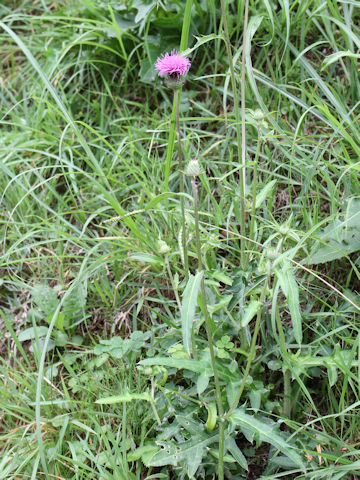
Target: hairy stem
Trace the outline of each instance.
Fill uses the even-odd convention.
[[[173,101],[172,111],[171,115],[170,124],[168,144],[166,155],[165,163],[164,182],[164,191],[167,192],[170,173],[172,162],[174,148],[175,134],[175,130],[174,126],[175,122],[175,102]],[[180,45],[180,53],[187,49],[188,42],[189,32],[191,21],[191,13],[193,4],[193,0],[186,0],[185,10],[184,12],[182,29]],[[181,92],[182,90],[180,86],[179,91],[179,100],[181,97]],[[167,207],[167,200],[165,200],[165,204]]]
[[[211,362],[215,380],[216,400],[219,417],[220,421],[219,428],[219,480],[224,480],[224,423],[222,419],[224,412],[221,395],[220,383],[216,365],[216,362],[211,329],[209,315],[207,307],[205,287],[204,274],[201,279],[200,290],[202,300],[206,331],[208,344],[210,352]],[[199,225],[199,220],[198,205],[199,201],[198,196],[198,188],[196,182],[196,178],[192,177],[191,182],[193,191],[194,203],[195,230],[196,236],[196,245],[198,261],[198,270],[202,272],[203,268],[201,254],[201,249]]]
[[[175,296],[178,307],[180,312],[181,312],[182,307],[179,295],[177,286],[175,284],[174,278],[172,274],[169,260],[168,255],[169,254],[165,254],[165,260],[168,273],[170,280]]]
[[[257,145],[255,157],[253,173],[252,188],[252,203],[251,216],[250,231],[249,236],[250,240],[254,240],[254,228],[255,224],[256,206],[257,181],[257,174],[258,162],[260,151],[261,144],[260,140],[261,136],[261,130],[259,122],[258,124],[258,130]],[[250,258],[248,257],[247,264]]]
[[[283,373],[284,383],[284,398],[283,411],[285,418],[289,419],[290,421],[291,417],[291,372],[289,368],[285,367],[285,369]]]
[[[258,309],[256,321],[251,343],[250,349],[248,357],[247,363],[241,384],[238,392],[230,408],[224,417],[225,421],[232,413],[237,406],[240,400],[242,394],[245,387],[246,381],[250,371],[252,363],[255,357],[256,344],[259,331],[260,327],[262,311],[268,284],[269,282],[270,274],[269,274],[264,284],[260,297],[260,304]]]
[[[182,158],[181,141],[180,123],[179,116],[179,90],[175,88],[174,93],[175,110],[176,126],[177,133],[178,153],[178,162],[180,185],[180,193],[183,194],[184,192],[183,160]],[[184,260],[185,278],[188,279],[189,270],[186,237],[185,210],[184,203],[184,198],[182,194],[180,197],[181,219],[182,230],[181,237],[182,248]]]
[[[278,341],[281,353],[282,353],[284,364],[283,376],[284,382],[284,394],[283,413],[286,418],[290,419],[291,415],[291,371],[287,366],[289,354],[288,353],[284,331],[278,309],[277,303],[275,307],[276,309],[275,314],[278,332],[279,334],[279,339]]]

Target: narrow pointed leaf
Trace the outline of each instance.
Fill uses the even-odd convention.
[[[191,274],[185,289],[183,293],[182,306],[181,316],[182,334],[184,347],[187,353],[191,353],[191,338],[193,322],[195,313],[195,309],[197,304],[197,299],[200,287],[201,280],[204,272],[199,272],[194,276]]]
[[[231,454],[241,467],[248,471],[248,465],[247,461],[245,457],[237,445],[235,441],[232,437],[229,437],[225,442],[225,446],[226,448]]]
[[[263,188],[256,196],[256,202],[255,207],[258,208],[261,206],[261,205],[270,194],[272,191],[276,183],[276,180],[271,180],[273,181],[268,182]]]
[[[249,323],[253,318],[257,312],[261,304],[260,301],[256,300],[251,300],[249,304],[247,306],[244,312],[244,314],[239,325],[243,328],[249,324]]]
[[[248,415],[241,409],[236,409],[230,417],[230,421],[235,425],[249,434],[255,435],[262,441],[270,444],[280,451],[302,469],[306,469],[303,460],[300,455],[296,452],[295,448],[288,444],[276,430],[275,426],[264,422],[252,415]]]
[[[106,397],[96,400],[96,402],[94,403],[101,404],[113,404],[127,402],[131,402],[135,400],[140,400],[151,401],[151,397],[149,393],[148,392],[138,393],[131,393],[127,392],[127,393],[120,395]]]
[[[326,262],[341,258],[359,250],[360,250],[360,198],[352,197],[348,201],[346,210],[338,214],[334,217],[329,217],[328,225],[321,231],[317,235],[319,241],[315,242],[308,257],[305,261],[306,264],[317,264]]]
[[[282,290],[287,299],[294,331],[295,339],[298,344],[302,344],[302,321],[299,300],[299,291],[298,287],[293,270],[288,262],[284,262],[281,270],[279,269],[276,270],[276,274]]]
[[[145,359],[140,361],[139,364],[145,366],[152,366],[156,365],[158,366],[173,367],[179,369],[184,369],[198,373],[201,373],[210,366],[206,363],[202,362],[192,359],[182,358],[157,357]]]

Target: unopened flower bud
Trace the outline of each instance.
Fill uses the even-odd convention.
[[[279,227],[279,233],[284,236],[288,235],[291,229],[290,229],[289,225],[288,225],[285,223],[283,224]]]
[[[191,159],[187,166],[185,170],[185,174],[189,176],[194,176],[192,177],[198,176],[204,172],[202,168],[198,159],[196,158],[192,158],[194,159]]]
[[[265,116],[264,112],[260,109],[256,109],[255,111],[251,111],[251,115],[258,123],[262,122],[265,118]]]
[[[273,261],[277,259],[278,255],[278,251],[274,248],[268,248],[266,252],[267,258],[271,261]]]
[[[166,244],[166,242],[160,239],[158,241],[158,249],[160,254],[164,254],[164,255],[170,252],[171,248]]]

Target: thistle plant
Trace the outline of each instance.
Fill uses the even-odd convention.
[[[215,355],[209,314],[207,305],[204,276],[202,274],[200,286],[200,292],[202,300],[203,309],[207,339],[215,382],[216,403],[219,416],[219,466],[218,464],[219,479],[223,480],[224,476],[224,443],[225,425],[223,420],[224,410],[222,401],[219,377],[216,365]],[[188,163],[185,174],[191,177],[191,183],[193,192],[196,244],[198,266],[198,270],[200,273],[203,269],[203,266],[201,254],[201,244],[199,224],[199,196],[197,182],[197,177],[203,173],[201,166],[198,159],[194,158]]]
[[[179,173],[180,193],[184,194],[183,160],[181,145],[181,137],[179,111],[179,90],[185,82],[185,77],[191,65],[190,60],[174,50],[170,54],[168,53],[158,58],[155,67],[160,77],[164,77],[165,83],[167,87],[172,89],[174,93],[175,114],[178,150],[178,163]],[[185,208],[183,195],[180,196],[181,220],[181,250],[183,254],[183,261],[185,272],[185,277],[188,278],[188,259],[186,239]]]

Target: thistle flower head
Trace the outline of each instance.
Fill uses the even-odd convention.
[[[156,62],[155,67],[161,77],[167,75],[174,76],[178,77],[186,75],[191,65],[189,59],[185,57],[178,52],[174,50],[169,54],[169,52],[158,58]]]

